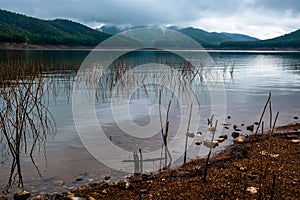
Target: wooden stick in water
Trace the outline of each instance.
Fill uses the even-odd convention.
[[[184,157],[184,163],[186,163],[187,149],[188,140],[188,136],[190,125],[191,118],[192,112],[192,105],[191,103],[190,108],[189,118],[188,122],[186,136],[185,146]]]
[[[164,134],[162,121],[161,108],[161,97],[162,93],[161,95],[162,91],[161,89],[159,92],[159,113],[160,121],[162,136]]]
[[[279,114],[279,112],[277,112],[273,125],[271,131],[271,136],[273,134],[275,127]]]
[[[269,93],[269,96],[267,101],[265,105],[262,113],[260,118],[259,123],[256,129],[255,135],[257,135],[259,129],[264,115],[266,108],[271,98],[271,93]]]
[[[271,98],[269,102],[270,116],[270,131],[272,128],[272,107]],[[271,93],[269,93],[270,98],[271,97]]]
[[[140,173],[142,176],[143,172],[143,155],[142,150],[143,149],[139,148],[140,158],[140,164],[139,162],[140,166]]]

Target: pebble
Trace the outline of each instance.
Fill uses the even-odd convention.
[[[235,138],[239,137],[240,133],[238,132],[232,132],[231,135],[234,139]]]
[[[244,141],[245,141],[243,137],[238,137],[234,140],[238,143],[244,143]]]
[[[90,195],[94,196],[98,196],[100,194],[97,192],[91,192]]]
[[[300,119],[296,116],[294,116],[294,119],[296,120]]]
[[[100,192],[103,194],[107,194],[108,193],[106,189],[105,189]]]
[[[105,175],[104,180],[108,180],[112,177],[109,176],[106,176]]]
[[[71,186],[66,189],[70,190],[74,190],[76,188],[73,186]]]
[[[44,194],[45,195],[41,194],[34,194],[36,195],[32,195],[27,199],[30,200],[41,200],[48,199],[48,195]],[[0,199],[1,200],[1,197]]]
[[[229,137],[226,135],[222,135],[218,137],[221,138],[227,139]]]
[[[194,138],[195,137],[195,133],[190,132],[186,134],[188,137]]]
[[[237,163],[233,163],[233,164],[236,168],[237,169],[241,171],[245,171],[248,169],[244,166],[241,165],[243,164]]]
[[[256,194],[258,189],[259,188],[254,187],[250,186],[252,187],[248,187],[247,190],[248,191],[252,194]]]
[[[87,189],[87,185],[83,185],[79,187],[82,189]]]
[[[130,184],[127,180],[125,183],[125,189],[128,189],[130,185]]]
[[[75,181],[78,182],[85,180],[84,179],[88,174],[89,173],[85,172],[81,174],[77,177]]]
[[[223,122],[222,125],[226,126],[230,125],[230,122]]]
[[[201,142],[196,142],[195,145],[199,145],[197,146],[201,145]]]
[[[254,129],[254,125],[249,125],[248,127],[247,125],[247,130],[252,131],[252,133]]]
[[[216,141],[206,140],[205,139],[204,144],[207,148],[216,148],[214,147],[218,146],[218,142]]]
[[[226,140],[224,139],[226,138],[219,138],[221,137],[214,139],[216,141],[220,143]]]
[[[254,122],[254,125],[259,125],[259,123],[258,122]]]
[[[96,199],[90,196],[88,199],[89,200],[94,200]]]
[[[269,152],[262,150],[264,151],[259,152],[259,154],[265,156],[269,156],[273,158],[275,158],[279,156],[279,154],[275,154],[267,153]]]
[[[238,169],[241,171],[246,171],[246,168],[242,166]]]
[[[109,181],[108,186],[114,186],[118,184],[114,182],[110,182]]]
[[[295,144],[299,144],[300,142],[300,140],[298,139],[292,139],[291,142]]]
[[[72,198],[76,196],[72,193],[70,192],[67,192],[66,195],[67,198]]]
[[[97,181],[97,183],[102,184],[104,183],[104,180],[100,179]]]
[[[216,127],[210,127],[206,130],[213,132],[216,131]]]
[[[202,136],[204,134],[200,131],[197,131],[196,134],[196,136]]]
[[[227,118],[230,119],[231,119],[231,116],[228,115]]]
[[[60,194],[54,193],[56,194],[51,194],[50,197],[46,198],[49,199],[63,199],[63,196]]]
[[[230,128],[226,126],[223,128],[228,129]]]
[[[78,197],[72,197],[69,199],[74,200],[86,200],[86,198]]]
[[[292,135],[286,135],[286,138],[289,139],[298,139],[298,136],[294,134],[290,134]]]
[[[14,197],[14,200],[25,200],[29,198],[31,194],[27,191],[23,190],[25,191],[19,191],[15,193],[13,197]]]
[[[66,183],[62,180],[54,180],[51,182],[53,186],[62,186]]]

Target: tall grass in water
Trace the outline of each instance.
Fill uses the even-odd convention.
[[[205,85],[209,82],[213,83],[219,80],[218,72],[220,71],[215,64],[205,60],[195,66],[185,60],[175,57],[159,57],[153,56],[145,57],[145,63],[142,57],[139,56],[139,51],[136,56],[135,54],[125,57],[120,57],[112,63],[107,66],[106,58],[100,59],[95,62],[92,58],[91,61],[86,60],[81,71],[77,74],[75,87],[79,89],[83,89],[91,99],[93,98],[97,101],[106,103],[113,98],[115,104],[123,104],[122,100],[132,100],[146,98],[151,98],[152,103],[159,103],[160,115],[160,130],[162,137],[162,155],[164,162],[163,169],[170,167],[172,157],[168,149],[168,141],[174,137],[174,130],[178,124],[173,123],[173,117],[174,109],[178,109],[181,115],[181,108],[184,108],[192,102],[192,97],[196,97],[195,107],[200,107],[200,103],[195,89],[201,89],[200,87]],[[142,145],[150,145],[138,138],[131,138],[137,145],[131,149],[134,153],[139,148],[143,149]],[[165,107],[167,112],[162,114],[167,115],[162,117],[161,106]],[[121,130],[120,133],[113,133],[126,136]],[[149,97],[152,93],[154,97]],[[180,102],[185,105],[179,105]]]
[[[11,187],[16,184],[19,187],[24,187],[21,162],[22,163],[21,154],[29,155],[40,176],[41,175],[33,158],[35,151],[39,151],[44,148],[48,133],[49,134],[55,134],[55,123],[53,118],[47,107],[43,102],[43,98],[48,89],[47,85],[45,85],[45,79],[42,74],[44,70],[42,63],[25,62],[21,62],[17,60],[9,60],[6,62],[1,62],[0,79],[0,104],[1,108],[0,113],[0,151],[8,153],[10,157],[11,169],[7,185],[4,189],[4,192],[8,192]]]

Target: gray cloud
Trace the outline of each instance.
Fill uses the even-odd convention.
[[[298,0],[260,0],[256,0],[254,4],[252,4],[254,9],[256,7],[257,7],[262,9],[280,11],[278,12],[285,10],[289,10],[295,13],[299,13],[300,11],[300,1]]]
[[[0,8],[32,16],[46,19],[61,18],[65,18],[75,20],[91,26],[91,25],[107,23],[120,25],[124,24],[139,25],[164,25],[168,24],[186,26],[196,26],[211,31],[224,31],[239,32],[256,36],[262,38],[270,37],[286,33],[295,29],[300,28],[300,22],[293,20],[299,18],[300,12],[300,0],[249,0],[220,0],[216,1],[206,0],[179,0],[175,1],[171,0],[112,0],[108,1],[100,0],[86,0],[86,1],[72,0],[0,0]]]

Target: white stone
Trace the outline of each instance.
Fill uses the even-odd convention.
[[[252,187],[248,187],[247,190],[248,191],[252,194],[256,194],[258,189],[259,188],[254,187],[250,186]]]

